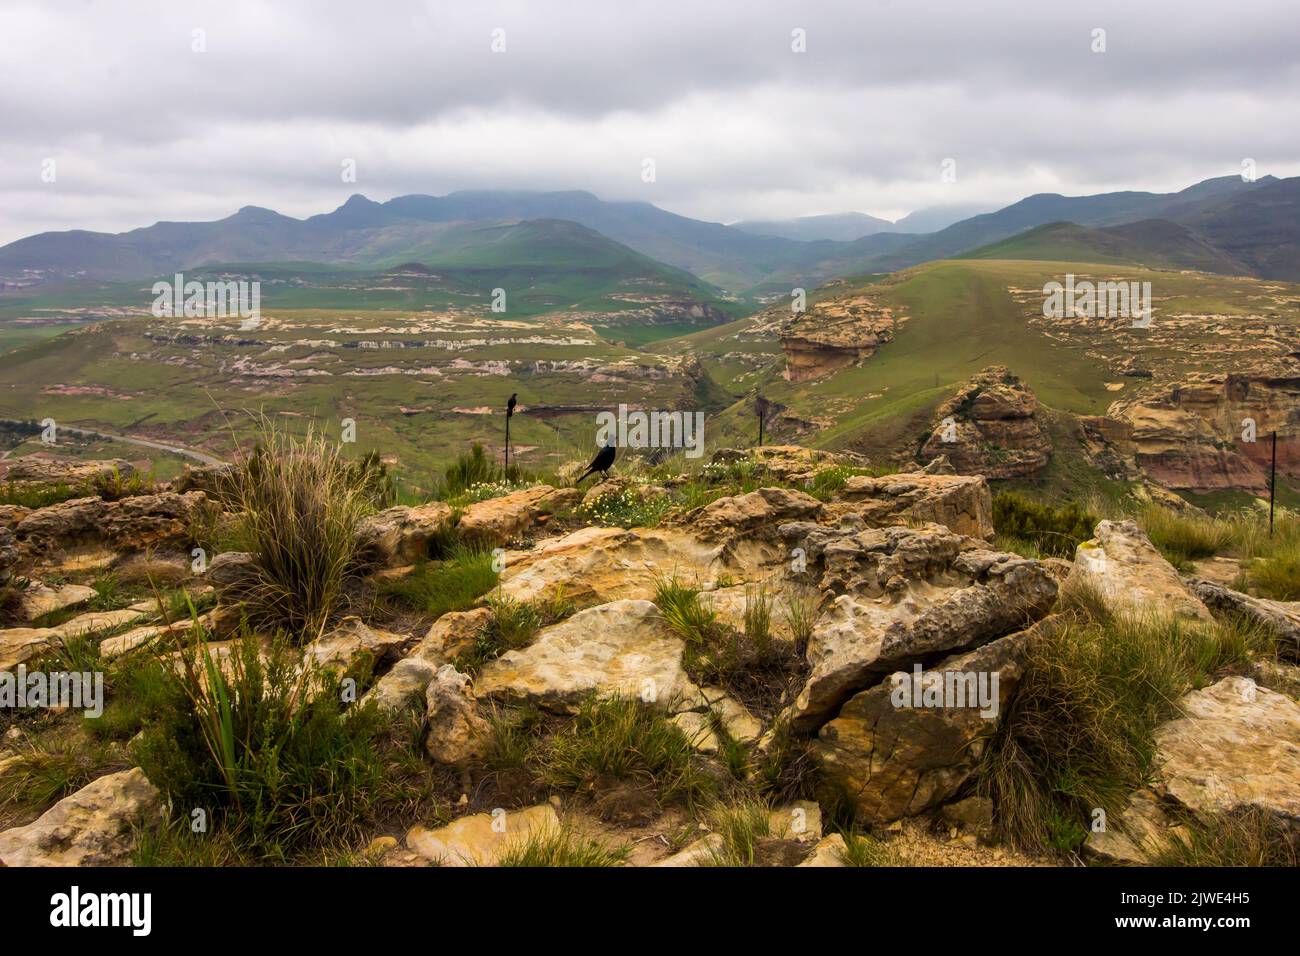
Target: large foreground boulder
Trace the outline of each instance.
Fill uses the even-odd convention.
[[[134,850],[137,828],[163,820],[163,802],[160,794],[138,767],[102,777],[60,801],[33,823],[0,833],[0,862],[7,866],[119,866],[128,864]]]
[[[1106,830],[1090,834],[1086,847],[1093,855],[1116,862],[1145,863],[1178,836],[1180,822],[1188,817],[1207,825],[1247,811],[1256,812],[1300,836],[1300,704],[1284,695],[1259,687],[1251,679],[1232,675],[1205,689],[1188,693],[1177,702],[1182,715],[1160,726],[1155,733],[1156,753],[1151,788],[1135,791],[1122,815],[1109,821]]]
[[[853,693],[878,683],[885,674],[943,655],[970,649],[1025,627],[1047,614],[1056,598],[1059,585],[1042,563],[977,547],[978,543],[933,524],[915,528],[896,527],[859,531],[793,524],[781,527],[782,537],[805,551],[810,570],[828,599],[812,630],[806,653],[812,669],[805,685],[787,714],[796,730],[808,733],[820,727]]]
[[[1024,667],[1024,654],[1035,632],[1026,631],[994,641],[967,653],[950,657],[929,668],[894,673],[879,685],[853,696],[820,731],[812,747],[825,781],[849,799],[859,822],[871,825],[883,824],[922,812],[954,797],[974,772],[988,738],[996,731],[1017,689]]]

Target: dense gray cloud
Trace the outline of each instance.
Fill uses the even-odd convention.
[[[1100,2],[1096,3],[857,0],[850,2],[631,0],[300,2],[66,2],[3,0],[0,9],[0,242],[46,229],[81,227],[117,231],[165,219],[217,219],[250,202],[300,216],[328,210],[358,190],[374,198],[468,188],[584,188],[607,198],[645,199],[680,213],[724,221],[856,210],[892,218],[934,203],[1008,202],[1033,191],[1084,193],[1119,188],[1175,189],[1209,176],[1235,173],[1246,156],[1278,176],[1300,174],[1300,23],[1291,0]],[[940,182],[940,163],[956,160],[957,182]],[[343,160],[357,161],[357,183],[341,181]],[[641,182],[643,159],[655,159],[657,181]],[[42,162],[55,160],[56,182],[41,182]],[[795,29],[806,31],[806,53],[791,50]],[[504,30],[505,52],[492,52],[493,30]],[[1106,53],[1092,52],[1097,28],[1105,30]],[[207,51],[193,50],[199,29]]]

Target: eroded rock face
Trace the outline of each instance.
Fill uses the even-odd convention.
[[[858,531],[790,525],[780,529],[787,541],[802,541],[810,571],[827,597],[808,644],[809,678],[788,714],[796,730],[808,732],[820,726],[853,694],[876,683],[886,673],[942,655],[965,650],[1020,629],[1045,615],[1056,599],[1058,585],[1051,572],[1039,562],[978,547],[976,542],[936,525]]]
[[[15,531],[17,542],[30,553],[42,554],[68,549],[75,545],[100,544],[122,552],[156,549],[185,549],[190,542],[191,529],[200,516],[212,506],[203,493],[195,491],[182,494],[170,492],[129,497],[116,501],[105,501],[96,497],[74,499],[32,512],[20,521]]]
[[[516,539],[533,530],[556,512],[577,507],[581,503],[583,492],[579,489],[556,489],[550,486],[542,485],[516,491],[504,496],[475,503],[466,508],[457,526],[458,533],[465,540],[484,544],[501,545]]]
[[[899,324],[906,321],[907,316],[884,304],[880,297],[881,286],[877,285],[828,297],[809,305],[808,309],[785,324],[779,334],[786,361],[784,377],[794,383],[822,377],[844,367],[862,362],[893,337]]]
[[[856,514],[868,525],[906,524],[909,520],[928,521],[943,525],[960,534],[987,539],[994,537],[991,494],[984,477],[918,473],[914,472],[881,477],[855,476],[848,478],[836,501],[826,511],[833,515]]]
[[[380,566],[394,566],[408,564],[430,556],[430,542],[445,532],[451,521],[451,507],[442,502],[432,502],[418,507],[396,506],[366,517],[359,522],[357,528],[358,547],[362,558]]]
[[[528,840],[531,835],[559,831],[559,819],[554,809],[548,803],[519,810],[465,816],[444,827],[430,830],[418,825],[408,832],[406,842],[410,850],[427,860],[445,866],[495,866],[507,850]]]
[[[1038,405],[1034,392],[1002,366],[991,366],[972,378],[937,410],[935,428],[920,450],[920,459],[926,462],[945,455],[957,473],[996,479],[1027,477],[1035,475],[1045,467],[1051,455],[1051,442],[1036,415]]]
[[[479,697],[529,703],[560,712],[572,712],[586,695],[633,697],[671,709],[687,709],[700,701],[700,689],[689,680],[681,664],[683,642],[671,631],[654,603],[643,600],[622,600],[590,608],[539,631],[530,647],[507,652],[484,667],[476,684]]]
[[[1023,632],[990,642],[970,652],[947,658],[917,676],[913,671],[897,672],[884,682],[852,697],[832,720],[822,727],[813,746],[825,779],[851,799],[858,821],[875,825],[915,815],[954,797],[976,768],[986,740],[995,731],[1018,686],[1030,632]]]
[[[1149,477],[1167,487],[1201,493],[1227,488],[1247,489],[1258,495],[1266,495],[1271,451],[1270,432],[1277,430],[1278,472],[1292,477],[1300,473],[1300,366],[1289,357],[1232,373],[1197,373],[1175,386],[1166,385],[1112,405],[1107,415],[1120,423],[1115,440],[1105,445],[1130,459]],[[1242,422],[1249,417],[1255,424],[1255,442],[1244,439]]]
[[[0,833],[0,861],[9,866],[119,866],[129,864],[135,844],[135,827],[163,820],[163,801],[159,792],[138,767],[102,777],[60,801],[33,823]]]
[[[438,763],[453,765],[460,764],[481,753],[491,739],[492,729],[490,723],[480,714],[469,676],[457,671],[453,665],[445,664],[438,669],[427,686],[425,697],[428,728],[425,751]]]
[[[1164,559],[1135,522],[1102,520],[1097,526],[1094,538],[1077,546],[1072,582],[1077,577],[1084,585],[1095,589],[1111,608],[1119,612],[1137,615],[1165,614],[1188,620],[1208,622],[1213,619],[1204,604],[1190,592],[1173,567]]]

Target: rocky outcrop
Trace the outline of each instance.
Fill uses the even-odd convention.
[[[1095,590],[1110,607],[1119,612],[1140,616],[1169,615],[1188,620],[1207,622],[1212,619],[1207,607],[1190,592],[1173,567],[1164,559],[1134,521],[1103,521],[1097,525],[1094,538],[1078,545],[1070,581]]]
[[[976,542],[933,524],[915,528],[889,528],[858,531],[794,524],[781,527],[782,537],[805,550],[809,573],[826,595],[824,609],[814,625],[806,653],[812,671],[787,715],[795,729],[806,733],[820,727],[854,693],[878,683],[885,673],[975,647],[1022,628],[1048,613],[1059,590],[1054,576],[1039,562],[983,549]]]
[[[0,833],[0,861],[7,866],[120,866],[130,863],[139,827],[162,822],[164,815],[163,799],[139,768],[103,776],[58,802],[33,823]]]
[[[993,538],[992,497],[984,477],[919,473],[901,473],[878,478],[855,476],[848,478],[835,502],[827,507],[827,514],[837,516],[852,514],[859,516],[866,524],[876,526],[905,524],[911,521],[932,522],[943,525],[957,533],[985,539]]]
[[[1283,360],[1232,373],[1195,373],[1183,382],[1112,404],[1107,416],[1121,423],[1121,432],[1108,445],[1130,456],[1138,468],[1153,480],[1169,488],[1204,493],[1225,489],[1243,489],[1258,495],[1267,494],[1272,431],[1278,432],[1277,457],[1279,474],[1300,476],[1300,366],[1293,360]]]
[[[32,620],[57,611],[83,604],[96,596],[96,591],[88,586],[71,584],[47,585],[34,582],[23,591],[21,599],[21,613],[24,620]]]
[[[1018,687],[1031,631],[997,639],[970,652],[945,659],[923,671],[895,672],[884,682],[852,697],[822,729],[813,745],[825,782],[850,799],[857,821],[873,826],[918,814],[953,798],[970,778],[982,755],[985,742],[996,730]]]
[[[780,339],[786,362],[784,377],[791,382],[801,382],[826,376],[842,368],[859,363],[869,358],[885,343],[891,341],[899,325],[907,319],[906,315],[883,303],[878,285],[831,295],[809,305],[806,311],[793,317],[781,330]]]
[[[746,494],[721,498],[688,513],[680,519],[680,524],[690,528],[693,535],[703,541],[717,541],[774,531],[781,522],[815,519],[823,510],[823,503],[802,492],[776,487],[762,489]]]
[[[111,477],[114,473],[124,478],[134,474],[135,470],[131,463],[122,459],[96,460],[83,460],[30,455],[0,463],[0,479],[14,484],[47,485],[77,487],[85,485],[100,477]]]
[[[75,545],[99,544],[117,551],[139,551],[151,549],[186,549],[190,543],[192,527],[212,506],[203,493],[195,491],[182,494],[170,492],[129,497],[114,501],[106,501],[96,497],[78,498],[32,512],[18,523],[14,533],[18,543],[30,553],[43,554],[70,549]]]
[[[959,388],[955,395],[938,408],[932,433],[922,446],[918,456],[924,463],[945,455],[958,474],[983,476],[989,479],[1035,477],[1047,464],[1052,450],[1051,441],[1037,416],[1038,404],[1034,392],[1002,366],[990,366]]]

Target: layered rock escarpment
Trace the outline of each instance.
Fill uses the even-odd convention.
[[[1300,475],[1300,363],[1289,360],[1241,372],[1195,375],[1186,382],[1112,404],[1107,416],[1118,424],[1107,434],[1097,434],[1099,447],[1131,459],[1144,474],[1166,487],[1200,493],[1224,489],[1243,489],[1259,495],[1267,493],[1272,450],[1271,433],[1277,431],[1277,472],[1292,477]]]
[[[1051,452],[1051,442],[1037,415],[1038,403],[1034,392],[1003,366],[990,366],[959,388],[955,395],[939,407],[933,430],[919,452],[920,461],[928,462],[945,455],[958,475],[983,475],[990,479],[1033,477],[1047,465]]]
[[[797,382],[820,378],[870,357],[879,347],[893,338],[906,315],[882,303],[877,286],[859,292],[835,296],[810,305],[806,311],[797,315],[782,328],[780,338],[786,361],[784,376],[788,381]]]

